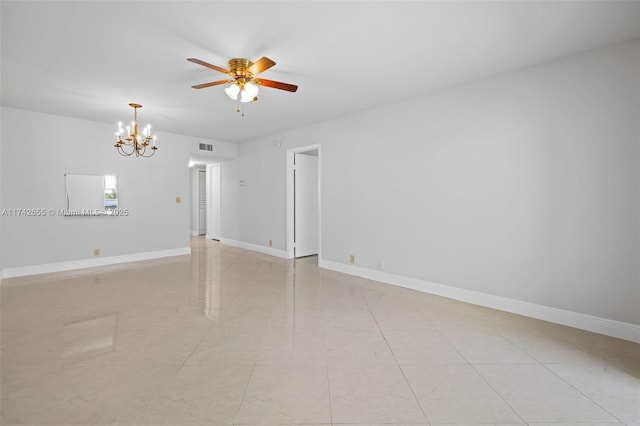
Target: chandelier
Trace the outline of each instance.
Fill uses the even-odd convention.
[[[151,136],[151,127],[149,123],[144,128],[142,134],[139,134],[137,115],[137,109],[143,106],[134,102],[129,104],[134,110],[134,119],[131,124],[126,126],[126,134],[121,122],[118,122],[118,131],[116,134],[116,144],[114,145],[120,155],[127,156],[135,155],[137,157],[152,157],[157,149],[156,144],[156,136]],[[149,147],[150,152],[146,152]]]

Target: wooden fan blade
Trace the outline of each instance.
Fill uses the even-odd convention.
[[[299,86],[295,85],[276,81],[264,79],[255,79],[254,83],[262,86],[269,87],[292,92],[296,92]]]
[[[223,68],[217,66],[200,60],[195,58],[188,58],[187,60],[194,63],[201,65],[220,72],[222,73],[229,74],[229,70],[227,70]]]
[[[216,81],[202,84],[192,86],[192,88],[199,89],[224,84],[230,82],[232,82],[232,80],[218,80],[220,81]]]
[[[247,70],[248,71],[255,75],[261,73],[270,68],[277,64],[276,63],[270,59],[266,57],[262,57],[257,61],[250,66]]]

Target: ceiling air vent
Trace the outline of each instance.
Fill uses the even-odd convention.
[[[212,152],[213,150],[213,145],[211,144],[199,143],[199,150]]]

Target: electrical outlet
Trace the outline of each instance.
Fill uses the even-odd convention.
[[[175,200],[177,204],[181,203],[181,197],[177,196],[176,196]]]
[[[384,269],[384,264],[382,260],[379,260],[377,265],[377,269],[381,271]]]
[[[349,256],[349,263],[351,264],[355,264],[355,254],[354,256],[353,254]]]
[[[272,247],[273,243],[272,240],[269,240],[269,247]]]
[[[94,256],[100,256],[100,249],[98,248],[94,248],[93,253]]]

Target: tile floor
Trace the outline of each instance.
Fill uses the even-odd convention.
[[[623,424],[640,426],[640,345],[319,269],[315,257],[290,262],[194,237],[192,256],[5,280],[1,289],[1,425],[261,425],[397,424],[608,425]]]

